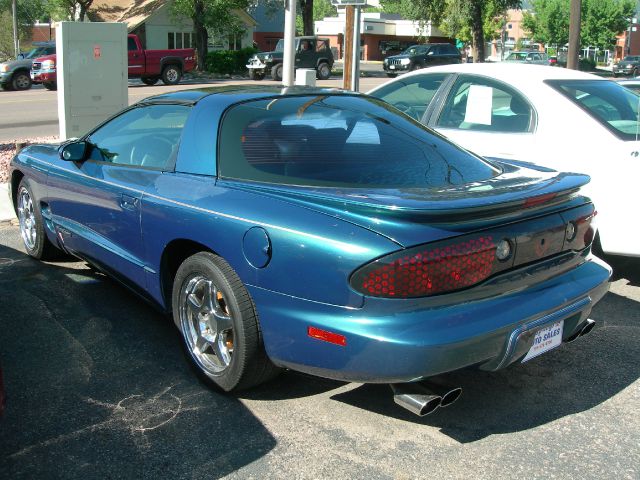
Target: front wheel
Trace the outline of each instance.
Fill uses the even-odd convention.
[[[281,81],[282,79],[282,74],[283,66],[282,64],[278,64],[274,66],[273,66],[271,70],[271,75],[273,80],[277,81]]]
[[[16,72],[13,76],[11,81],[11,85],[13,90],[28,90],[32,85],[32,81],[28,72],[20,71],[21,72]]]
[[[158,82],[159,78],[157,77],[142,77],[141,80],[145,85],[152,86],[156,84]]]
[[[394,78],[398,75],[394,73],[387,73],[387,75],[386,73],[387,77],[392,78]]]
[[[17,193],[16,202],[20,232],[27,254],[34,258],[43,260],[54,257],[57,252],[56,247],[50,242],[46,236],[42,215],[38,201],[35,199],[29,181],[24,177],[19,185]]]
[[[255,69],[249,69],[249,78],[252,80],[258,81],[263,80],[265,75],[263,72],[259,72]]]
[[[173,318],[182,335],[188,356],[199,373],[225,391],[249,388],[265,381],[274,376],[278,371],[266,355],[254,303],[244,285],[228,263],[220,257],[209,252],[199,252],[185,260],[179,268],[174,280],[172,295]]]
[[[162,71],[161,77],[164,84],[167,85],[175,85],[179,83],[181,79],[182,75],[181,69],[175,65],[166,65]]]
[[[57,83],[55,82],[47,82],[43,83],[44,87],[48,90],[53,91],[57,90]]]
[[[331,74],[331,69],[328,63],[324,62],[320,64],[319,65],[317,69],[317,76],[319,80],[326,80],[330,78]]]

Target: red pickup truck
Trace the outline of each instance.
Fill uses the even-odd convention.
[[[179,83],[184,73],[194,70],[196,63],[194,49],[150,50],[144,50],[137,35],[128,34],[128,78],[140,78],[142,82],[148,85],[154,85],[160,78],[166,85],[173,85]],[[42,84],[49,90],[57,89],[56,76],[56,54],[36,58],[31,65],[31,79],[34,84]]]

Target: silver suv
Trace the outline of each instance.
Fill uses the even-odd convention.
[[[33,60],[41,56],[50,55],[55,53],[55,42],[34,42],[34,48],[26,54],[20,54],[16,60],[0,63],[0,87],[4,90],[26,90],[30,88],[32,84],[30,73],[31,67]]]

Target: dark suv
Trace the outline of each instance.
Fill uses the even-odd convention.
[[[331,71],[334,61],[333,56],[328,39],[309,36],[310,37],[295,37],[295,44],[296,53],[295,58],[295,68],[301,68],[316,69],[317,78],[321,80],[327,80],[331,75]],[[249,71],[249,77],[254,80],[262,80],[268,73],[276,81],[282,80],[284,40],[282,39],[278,41],[274,52],[259,52],[249,59],[247,67]]]
[[[435,44],[414,45],[397,55],[387,57],[383,63],[383,68],[389,77],[394,77],[399,73],[401,73],[431,66],[456,63],[461,63],[461,55],[458,49],[453,45],[446,43],[433,43]]]
[[[640,56],[625,56],[621,61],[613,66],[612,72],[614,77],[616,77],[620,75],[637,76],[640,74]]]

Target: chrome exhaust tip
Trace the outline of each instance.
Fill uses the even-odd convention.
[[[578,338],[591,332],[595,325],[595,321],[591,319],[587,319],[582,325],[577,332],[571,335],[571,336],[564,340],[564,343],[570,343]]]
[[[419,416],[424,416],[429,414],[436,410],[441,405],[442,397],[431,392],[427,389],[418,384],[390,384],[394,397],[394,402],[400,406]]]
[[[462,387],[453,387],[429,380],[428,380],[422,383],[428,390],[440,396],[441,396],[442,400],[440,406],[445,407],[449,406],[458,400],[462,392]]]
[[[587,319],[584,325],[580,331],[580,336],[582,336],[586,335],[592,331],[595,326],[595,321],[591,319]]]

